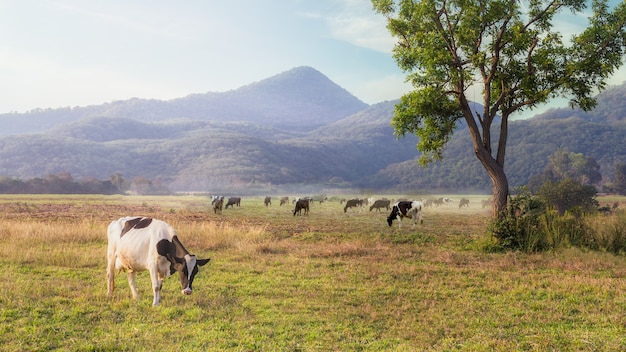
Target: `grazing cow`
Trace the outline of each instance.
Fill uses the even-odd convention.
[[[215,214],[217,214],[219,210],[220,215],[221,213],[223,208],[223,204],[224,198],[222,197],[220,197],[213,202],[213,209]]]
[[[240,205],[241,198],[239,197],[230,197],[228,200],[228,201],[225,206],[225,210],[226,208],[227,210],[230,205],[232,209],[233,208],[235,204],[238,208]]]
[[[309,203],[310,203],[308,199],[297,199],[295,203],[295,207],[293,213],[294,217],[296,214],[301,215],[302,210],[304,210],[304,215],[308,215],[309,207]]]
[[[348,207],[349,208],[356,207],[362,207],[363,201],[362,199],[351,199],[347,201],[345,206],[344,209],[344,213],[347,212]]]
[[[266,207],[270,205],[271,205],[271,197],[267,196],[266,196],[264,200],[264,204]]]
[[[370,207],[370,211],[371,213],[372,209],[375,209],[380,212],[380,208],[386,208],[386,210],[389,210],[390,202],[390,200],[381,199],[379,200],[375,200],[371,206]]]
[[[491,206],[492,202],[492,200],[490,199],[486,200],[481,200],[481,205],[483,209],[486,207]]]
[[[143,217],[123,217],[110,223],[108,227],[107,272],[107,284],[109,296],[113,295],[115,271],[125,269],[128,273],[128,281],[133,298],[137,299],[136,278],[136,272],[146,270],[150,273],[154,297],[153,305],[157,306],[160,302],[160,293],[164,279],[175,272],[179,273],[183,295],[190,295],[192,291],[192,284],[199,267],[208,263],[210,259],[200,259],[189,253],[178,239],[176,230],[164,221]]]
[[[285,196],[280,198],[280,206],[282,206],[284,204],[288,204],[289,202],[289,197]]]
[[[469,207],[469,200],[464,198],[461,198],[459,204],[459,209],[464,206],[467,207]]]
[[[388,226],[392,226],[392,221],[397,218],[398,222],[398,227],[401,227],[401,220],[405,217],[412,218],[414,223],[412,227],[415,227],[419,218],[420,223],[423,223],[422,211],[423,205],[421,201],[399,201],[394,204],[391,212],[387,219]]]

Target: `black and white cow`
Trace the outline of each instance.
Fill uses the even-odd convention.
[[[210,259],[200,259],[189,253],[178,239],[176,230],[164,221],[143,217],[124,217],[113,221],[108,225],[107,276],[108,296],[113,295],[115,271],[127,270],[128,274],[128,280],[133,298],[137,299],[136,278],[136,272],[148,270],[150,274],[154,296],[153,305],[157,306],[160,301],[160,293],[163,281],[168,276],[176,272],[180,274],[180,279],[183,295],[190,295],[192,291],[192,284],[199,267],[208,263]]]
[[[392,226],[392,221],[397,218],[398,222],[398,227],[401,227],[401,220],[405,217],[412,218],[414,223],[413,226],[414,228],[419,218],[420,223],[423,223],[422,211],[423,207],[423,203],[420,201],[399,201],[392,206],[392,210],[390,214],[387,219],[388,226]]]

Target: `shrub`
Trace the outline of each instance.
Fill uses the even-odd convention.
[[[558,210],[547,206],[547,201],[539,196],[534,196],[523,188],[516,196],[511,198],[506,210],[500,217],[493,221],[490,227],[491,233],[496,242],[490,249],[505,251],[517,250],[528,253],[546,251],[571,246],[620,254],[626,253],[626,213],[622,211],[615,212],[611,215],[599,212],[582,211],[583,207],[574,207],[560,215]]]
[[[521,250],[525,252],[532,252],[544,249],[545,244],[542,238],[540,219],[541,215],[544,211],[545,205],[539,198],[532,196],[525,188],[521,188],[515,197],[511,197],[505,210],[491,225],[490,229],[492,234],[497,240],[496,249],[505,250]]]

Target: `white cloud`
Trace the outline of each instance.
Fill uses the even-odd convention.
[[[386,27],[386,19],[382,16],[377,14],[373,11],[371,3],[367,1],[342,0],[337,2],[336,9],[332,14],[328,14],[325,20],[330,30],[332,36],[336,39],[348,42],[354,45],[382,52],[389,53],[392,49],[395,42],[393,38],[389,33]]]

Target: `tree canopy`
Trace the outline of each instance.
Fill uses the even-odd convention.
[[[544,0],[519,1],[515,0],[372,0],[374,10],[388,18],[388,31],[397,39],[393,54],[399,67],[407,73],[407,79],[416,88],[402,97],[396,108],[392,123],[398,136],[410,133],[419,136],[418,149],[423,153],[419,163],[426,164],[441,157],[443,149],[453,132],[458,121],[463,119],[467,124],[471,135],[474,152],[493,181],[494,215],[503,210],[507,202],[508,182],[504,167],[508,134],[509,118],[514,112],[535,107],[559,96],[568,96],[572,107],[578,106],[584,110],[592,109],[597,104],[593,97],[598,89],[605,88],[607,78],[621,65],[626,41],[626,5],[623,1],[611,10],[606,0],[594,0],[591,5],[592,14],[584,31],[567,39],[554,27],[555,16],[567,10],[579,15],[588,9],[587,1],[581,0],[548,1]],[[476,96],[481,97],[482,110],[474,110],[471,100]]]

